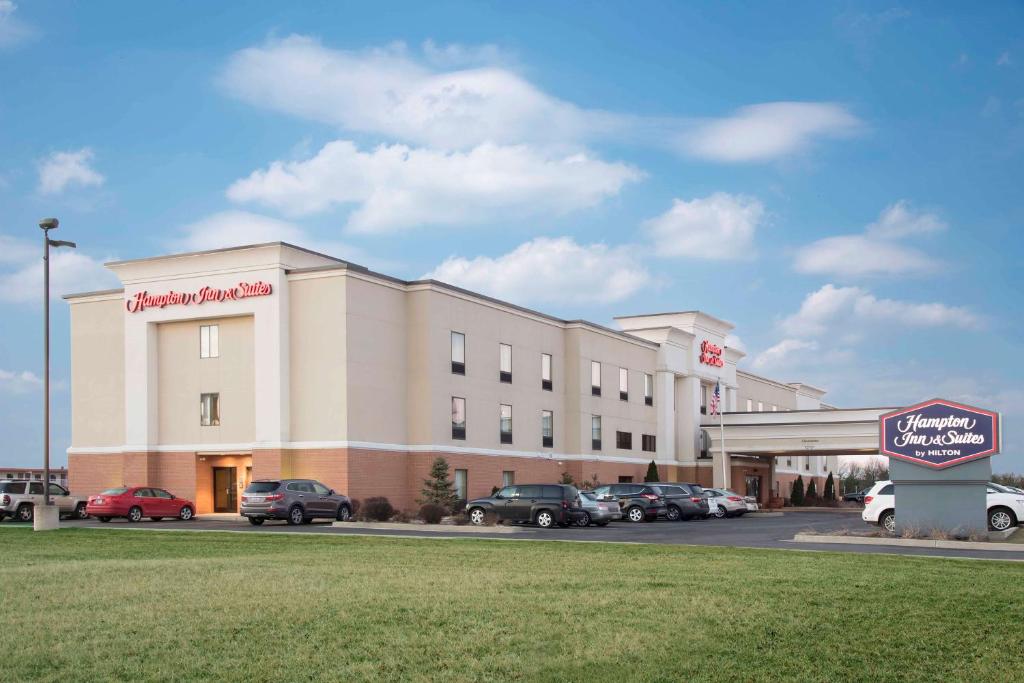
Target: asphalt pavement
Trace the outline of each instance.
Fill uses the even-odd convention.
[[[823,532],[866,528],[858,511],[825,511],[787,512],[780,516],[746,516],[737,518],[696,521],[639,523],[617,522],[604,527],[542,529],[525,525],[515,532],[499,534],[431,531],[410,524],[408,530],[394,530],[334,527],[327,521],[291,527],[283,522],[268,522],[258,527],[250,525],[244,518],[231,515],[202,516],[188,522],[174,520],[131,522],[116,519],[104,524],[95,519],[62,521],[60,526],[113,529],[204,531],[224,531],[244,533],[290,533],[437,538],[490,538],[498,540],[526,541],[535,540],[645,543],[669,545],[696,545],[902,555],[1024,561],[1024,549],[1020,552],[844,545],[821,543],[796,543],[791,540],[796,533],[810,531]]]

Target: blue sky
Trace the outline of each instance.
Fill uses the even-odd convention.
[[[836,406],[899,405],[939,395],[1003,411],[1005,452],[994,460],[995,469],[1024,471],[1024,371],[1021,315],[1024,127],[1024,6],[1011,2],[941,7],[933,3],[643,3],[373,3],[67,3],[0,0],[0,437],[7,446],[0,463],[29,464],[40,461],[39,217],[60,216],[60,238],[78,241],[79,250],[54,257],[55,294],[114,286],[103,261],[274,239],[293,241],[405,278],[429,275],[562,316],[608,323],[614,315],[697,308],[734,322],[746,368],[775,378],[821,385]],[[62,463],[70,437],[67,309],[54,305],[54,462]]]

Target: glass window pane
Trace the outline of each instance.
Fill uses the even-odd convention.
[[[542,436],[547,437],[553,437],[553,412],[545,409],[542,413]]]
[[[468,472],[464,469],[456,469],[455,472],[454,482],[456,494],[459,499],[464,500],[467,498],[468,479]]]
[[[542,380],[551,380],[551,354],[542,354]]]
[[[628,371],[624,368],[619,368],[619,392],[628,392]]]
[[[219,357],[219,325],[209,326],[209,347],[210,357],[214,358]]]
[[[514,471],[502,471],[502,487],[511,487],[514,483]],[[510,497],[509,495],[504,497]]]
[[[461,428],[465,427],[466,414],[465,399],[458,397],[452,397],[452,426]]]
[[[592,440],[601,440],[601,416],[592,416]]]
[[[601,367],[600,363],[596,361],[592,361],[592,387],[601,387]]]
[[[512,373],[512,346],[505,344],[499,344],[500,352],[500,372]]]
[[[209,326],[200,326],[200,358],[210,358],[210,343]]]
[[[512,431],[512,406],[503,404],[500,407],[500,429],[502,433],[510,434]]]
[[[465,338],[464,334],[457,332],[451,332],[451,362],[465,363]]]
[[[653,397],[653,376],[645,373],[644,378],[644,393],[645,397]]]

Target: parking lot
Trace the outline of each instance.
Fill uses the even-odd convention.
[[[787,512],[780,516],[749,516],[699,521],[639,523],[618,522],[605,527],[539,529],[532,526],[518,526],[516,533],[486,533],[444,532],[441,527],[433,526],[429,532],[411,523],[407,529],[369,529],[361,526],[335,527],[325,521],[298,526],[270,522],[260,527],[252,527],[243,518],[232,515],[203,516],[188,522],[165,520],[160,522],[144,521],[135,524],[119,518],[104,524],[95,519],[62,522],[62,526],[121,529],[205,531],[224,531],[244,533],[314,533],[436,538],[491,538],[501,540],[544,540],[695,545],[892,554],[1011,560],[1024,560],[1024,552],[990,552],[986,551],[796,543],[791,540],[796,533],[808,531],[828,532],[846,529],[865,529],[859,510]]]

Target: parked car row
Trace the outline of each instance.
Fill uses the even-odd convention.
[[[660,518],[676,521],[741,515],[752,509],[757,510],[757,503],[726,490],[704,488],[696,483],[674,482],[653,482],[644,484],[624,483],[599,486],[590,491],[580,491],[575,486],[563,484],[531,484],[506,486],[489,496],[468,501],[465,507],[469,522],[481,526],[490,520],[513,523],[533,523],[543,528],[554,526],[604,526],[613,521],[624,520],[635,523],[652,522]]]
[[[22,522],[33,522],[35,506],[44,504],[44,492],[43,481],[1,480],[0,485],[0,520],[9,517]],[[86,510],[87,502],[85,498],[71,495],[69,491],[56,483],[49,483],[49,493],[53,504],[59,507],[59,515],[82,519],[88,516]]]
[[[987,489],[987,521],[990,530],[1003,531],[1017,526],[1024,518],[1024,493],[1018,489],[989,482]],[[862,513],[862,518],[865,522],[880,526],[890,533],[895,532],[895,487],[891,481],[878,481],[864,497],[865,508]]]

